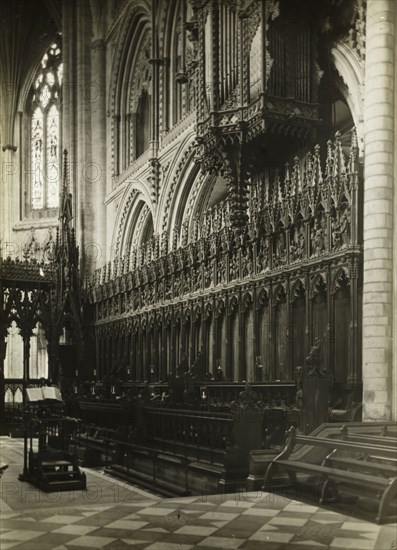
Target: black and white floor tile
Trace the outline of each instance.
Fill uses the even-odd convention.
[[[372,522],[314,505],[263,492],[215,495],[168,499],[162,498],[120,482],[98,471],[87,469],[88,483],[87,492],[45,494],[30,485],[17,481],[22,465],[22,442],[3,437],[0,441],[2,460],[11,464],[1,480],[0,550],[72,550],[91,549],[120,550],[124,549],[143,550],[212,550],[216,549],[263,550],[291,549],[302,550],[391,550],[397,547],[397,524],[391,524],[380,526]]]

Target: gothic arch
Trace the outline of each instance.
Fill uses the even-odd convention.
[[[175,42],[177,38],[178,22],[180,15],[180,0],[173,1],[175,2],[164,3],[163,7],[161,31],[160,38],[160,42],[162,49],[162,54],[163,58],[168,60],[169,66],[166,77],[166,71],[162,72],[163,84],[163,88],[166,89],[167,99],[167,105],[163,100],[163,106],[162,121],[165,128],[172,128],[175,116],[174,109],[176,109],[175,86],[172,85],[174,80],[175,66],[174,52]]]
[[[120,254],[124,255],[128,251],[132,241],[136,225],[143,205],[145,204],[153,220],[154,209],[148,189],[141,181],[134,181],[132,186],[128,186],[123,198],[119,207],[119,214],[115,224],[116,232],[113,240],[114,244],[115,258]]]
[[[290,287],[290,300],[292,304],[301,294],[303,296],[306,292],[306,283],[304,278],[303,277],[299,277],[299,278],[292,281],[291,280]]]
[[[346,283],[350,283],[350,277],[349,270],[345,267],[339,267],[333,274],[332,279],[331,290],[331,294],[335,294],[339,288],[339,285],[341,281],[346,281]]]
[[[129,165],[130,158],[127,152],[127,140],[128,132],[127,128],[131,90],[134,86],[134,75],[138,72],[133,70],[139,56],[144,38],[150,30],[150,10],[149,6],[127,4],[123,12],[123,23],[118,18],[118,23],[121,27],[119,33],[120,38],[116,44],[112,64],[108,98],[108,112],[111,116],[111,161],[113,172],[117,174]]]
[[[122,82],[119,77],[125,74],[127,68],[130,67],[131,60],[130,56],[132,47],[136,42],[136,38],[137,30],[134,24],[135,20],[143,19],[148,25],[150,14],[150,7],[145,10],[143,5],[136,5],[128,4],[123,11],[123,17],[120,16],[118,23],[121,27],[119,31],[119,39],[116,44],[112,64],[108,100],[108,113],[115,114],[118,93],[122,87]],[[122,18],[123,22],[119,22]]]
[[[161,225],[158,229],[162,232],[168,231],[171,236],[177,222],[177,217],[182,223],[182,216],[176,216],[188,197],[188,193],[193,183],[197,170],[193,161],[194,155],[194,145],[193,136],[191,133],[188,138],[183,142],[175,158],[174,164],[169,170],[169,174],[168,183],[164,185],[164,191],[160,199],[159,208],[159,220],[161,220]]]
[[[325,273],[321,272],[319,273],[318,273],[311,279],[309,293],[309,298],[312,299],[318,294],[323,291],[326,292],[327,288],[327,278]]]
[[[41,46],[35,53],[35,58],[25,79],[19,95],[18,106],[17,108],[18,112],[24,112],[26,109],[26,105],[35,76],[38,71],[40,67],[40,64],[44,54],[46,53],[54,39],[56,35],[56,32],[54,32],[49,39],[46,40]]]
[[[277,305],[280,301],[285,299],[287,293],[286,292],[286,283],[278,282],[274,288],[273,291],[273,305]]]
[[[266,303],[267,305],[269,298],[269,293],[267,288],[262,288],[258,291],[257,300],[257,304],[259,309],[263,308]]]
[[[357,131],[358,145],[360,156],[363,155],[364,139],[364,92],[363,88],[364,76],[364,67],[357,54],[344,42],[338,42],[332,50],[335,68],[340,78],[336,80],[336,85],[348,104]]]

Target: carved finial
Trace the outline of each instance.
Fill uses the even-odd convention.
[[[67,163],[68,153],[66,147],[63,152],[64,159],[63,168],[63,184],[64,188],[67,188],[69,181],[69,176],[68,172]]]
[[[304,188],[305,188],[311,185],[312,180],[313,176],[313,156],[311,152],[308,152],[305,159],[304,181]]]
[[[68,165],[67,161],[68,153],[65,148],[63,153],[64,157],[63,180],[63,184],[61,200],[61,206],[59,212],[59,220],[65,222],[67,225],[73,217],[72,210],[72,196],[70,192],[70,178],[68,169]]]
[[[302,188],[301,173],[299,157],[295,156],[294,161],[293,173],[292,180],[292,190],[291,195],[295,195],[301,192]]]
[[[333,176],[334,164],[333,151],[332,144],[332,140],[328,140],[327,143],[327,147],[326,168],[326,177],[329,178]]]
[[[290,194],[291,186],[291,179],[290,166],[288,162],[285,165],[285,171],[284,186],[283,190],[280,185],[279,188],[279,201],[286,197]]]
[[[358,145],[358,141],[357,132],[355,128],[352,130],[351,139],[350,155],[349,160],[349,170],[352,174],[353,173],[357,172],[357,168],[358,150],[359,152]]]
[[[275,171],[274,183],[272,191],[272,201],[274,206],[276,206],[279,199],[280,178],[279,170],[277,168]]]
[[[321,166],[320,151],[320,146],[317,144],[314,149],[313,166],[313,178],[312,185],[313,187],[318,185],[322,183],[323,179]]]
[[[342,147],[341,134],[338,130],[335,134],[335,137],[333,153],[333,174],[337,179],[340,184],[341,179],[341,175],[346,173],[345,159]]]

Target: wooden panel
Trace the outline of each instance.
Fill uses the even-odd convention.
[[[286,331],[287,325],[287,304],[284,302],[280,302],[275,309],[275,327],[274,334],[275,338],[276,362],[276,379],[283,380],[288,379],[288,363]]]
[[[187,322],[185,326],[185,337],[184,346],[183,350],[187,355],[190,348],[190,337],[191,339],[190,330],[190,322]]]
[[[175,326],[175,364],[178,365],[180,361],[180,356],[181,336],[181,325],[182,324],[178,323]]]
[[[206,326],[207,334],[206,338],[207,358],[207,371],[214,374],[214,366],[213,361],[214,353],[213,355],[214,340],[214,336],[213,332],[214,330],[214,326],[213,317],[211,316],[207,321]]]
[[[195,350],[194,359],[196,359],[198,355],[198,352],[202,349],[203,345],[202,338],[202,332],[201,319],[196,322],[195,329],[196,329],[195,334]]]
[[[228,344],[227,339],[227,321],[226,323],[227,318],[224,313],[219,319],[218,323],[219,327],[220,340],[219,345],[219,357],[221,361],[221,367],[225,375],[226,379],[230,378],[229,377],[226,360],[227,356],[226,349]]]
[[[340,289],[335,295],[334,328],[334,374],[336,383],[342,383],[346,382],[348,371],[348,366],[350,355],[350,288]]]
[[[165,355],[167,359],[166,366],[166,372],[168,375],[171,371],[170,364],[171,366],[171,344],[172,346],[171,339],[171,327],[170,325],[167,329],[166,334],[166,340],[165,345],[166,351]]]
[[[312,320],[313,318],[312,328],[313,342],[315,338],[318,338],[322,344],[326,332],[327,324],[327,310],[326,293],[320,293],[315,296],[313,300],[313,305]]]
[[[269,349],[269,308],[267,304],[259,310],[259,347],[263,368],[263,380],[270,380],[270,372]]]
[[[245,335],[244,342],[246,377],[246,381],[254,381],[254,364],[255,360],[254,355],[254,332],[253,315],[253,311],[252,307],[246,312],[245,325]]]
[[[305,297],[299,297],[292,305],[292,319],[291,342],[291,348],[290,352],[292,356],[293,367],[300,366],[304,366],[305,356],[306,356],[305,349],[305,338],[306,316]]]
[[[232,381],[238,381],[239,375],[239,323],[238,314],[236,313],[232,315],[231,322],[231,354],[232,376]]]

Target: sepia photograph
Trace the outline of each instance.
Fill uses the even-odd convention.
[[[397,546],[397,0],[0,0],[0,550],[396,550]]]

